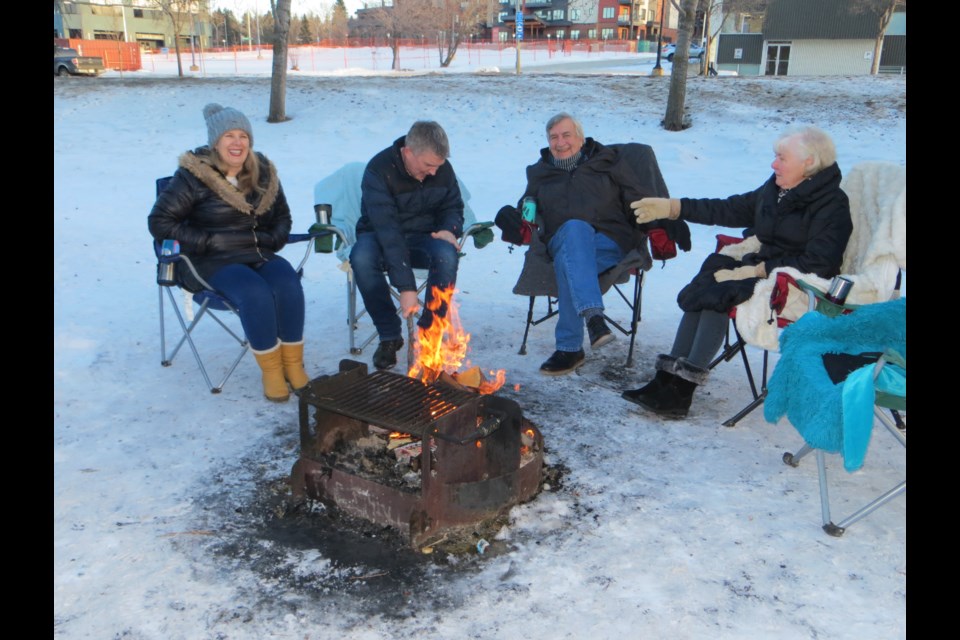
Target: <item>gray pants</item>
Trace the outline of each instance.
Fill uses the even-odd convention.
[[[706,369],[710,363],[722,347],[729,320],[728,314],[710,310],[683,313],[670,355],[674,357],[683,357],[692,364]]]

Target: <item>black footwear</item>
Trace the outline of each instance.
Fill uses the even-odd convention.
[[[664,379],[651,393],[645,394],[638,393],[640,389],[623,393],[622,397],[658,415],[671,418],[680,418],[687,415],[691,404],[694,391],[698,385],[683,379],[673,374],[663,372]]]
[[[622,392],[621,397],[629,401],[639,404],[643,401],[649,401],[657,392],[668,381],[670,374],[662,370],[657,370],[654,378],[647,384],[639,388]]]
[[[376,369],[381,370],[386,370],[394,367],[397,363],[396,352],[405,345],[402,338],[394,340],[381,341],[373,357],[373,364]]]
[[[587,329],[590,342],[591,348],[596,349],[612,341],[615,337],[607,325],[602,315],[594,315],[587,322]]]
[[[539,371],[545,375],[557,376],[566,374],[573,371],[585,361],[585,354],[582,349],[576,352],[562,351],[556,350],[541,366]]]

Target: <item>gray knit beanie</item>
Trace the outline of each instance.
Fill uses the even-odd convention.
[[[202,109],[208,130],[208,144],[212,150],[222,135],[229,130],[240,129],[247,133],[250,139],[251,149],[253,145],[253,137],[252,128],[248,119],[242,112],[230,107],[224,107],[215,103],[209,103]]]

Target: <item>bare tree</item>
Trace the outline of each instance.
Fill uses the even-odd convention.
[[[880,59],[882,52],[885,32],[889,25],[897,6],[905,7],[906,0],[851,0],[850,12],[857,14],[869,14],[876,17],[876,28],[873,58],[871,66],[871,74],[876,76],[879,72]]]
[[[682,0],[678,17],[678,37],[676,45],[676,53],[673,60],[666,113],[662,124],[668,131],[680,131],[690,126],[684,117],[684,109],[687,75],[689,45],[691,34],[695,25],[696,11],[699,0]]]
[[[431,24],[431,16],[435,10],[430,0],[393,0],[393,6],[382,6],[368,10],[368,16],[374,27],[375,31],[384,37],[392,53],[392,70],[400,70],[399,51],[403,38],[409,38],[423,32],[423,26]]]
[[[285,112],[285,95],[287,68],[288,36],[290,28],[291,16],[290,12],[291,0],[270,0],[271,11],[273,16],[273,55],[270,103],[267,121],[271,123],[283,122],[289,120]]]
[[[189,24],[193,11],[197,9],[197,2],[194,0],[150,0],[151,4],[157,9],[161,11],[169,20],[174,34],[174,44],[179,77],[184,77],[183,68],[181,59],[180,40],[185,26]]]
[[[493,6],[496,0],[437,0],[437,4],[433,11],[431,24],[440,34],[437,40],[438,53],[441,67],[448,67],[454,58],[460,44],[471,36],[481,32],[485,21],[491,14]]]

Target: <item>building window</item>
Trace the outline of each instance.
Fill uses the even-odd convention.
[[[645,9],[639,9],[638,14],[638,19],[643,22],[646,18],[646,14],[647,10]]]
[[[563,39],[565,36],[565,30],[561,29],[558,29],[556,33],[556,37],[559,41],[559,39]]]
[[[94,30],[93,36],[95,40],[108,40],[121,41],[123,40],[122,33],[118,32],[110,31],[98,30]]]
[[[605,40],[614,38],[615,29],[611,28],[604,28],[601,32],[601,37]]]
[[[500,11],[498,18],[499,22],[504,22],[505,20],[510,14],[508,11],[502,11],[501,13]]]
[[[72,39],[82,39],[82,30],[80,29],[69,29],[69,38]]]
[[[602,17],[605,19],[611,19],[615,17],[615,7],[603,7]]]
[[[142,9],[140,9],[134,8],[133,13],[134,17],[137,18],[142,18],[144,17],[144,13]]]
[[[580,35],[580,31],[578,30],[571,30],[570,35],[570,39],[573,40],[579,40]]]
[[[556,9],[552,11],[552,19],[555,20],[563,20],[564,18],[564,10],[562,9]]]
[[[590,39],[596,39],[596,29],[589,29],[587,33],[587,38]]]
[[[581,15],[581,10],[579,9],[570,9],[570,19],[574,21],[579,20]]]

